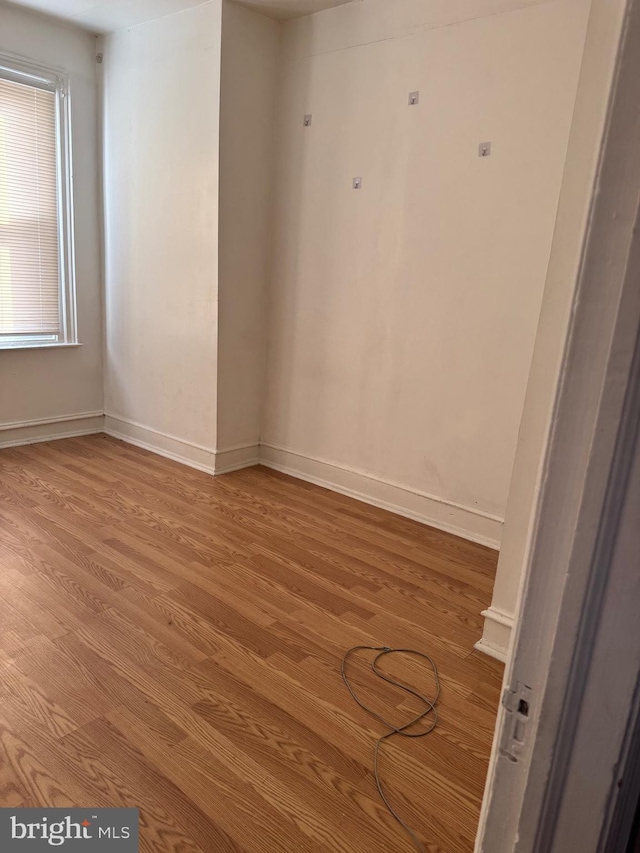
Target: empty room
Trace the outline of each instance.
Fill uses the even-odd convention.
[[[531,679],[507,678],[529,566],[534,559],[548,459],[576,305],[590,216],[628,10],[627,0],[18,0],[0,3],[0,850],[153,851],[157,853],[403,853],[503,853],[517,848],[486,840],[508,806],[497,794],[501,759],[520,768],[541,700]]]

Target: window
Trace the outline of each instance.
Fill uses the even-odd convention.
[[[3,60],[0,56],[0,348],[51,346],[76,343],[76,327],[71,190],[69,100],[66,79],[56,73]]]

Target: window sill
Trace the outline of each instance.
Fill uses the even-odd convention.
[[[32,343],[4,345],[0,341],[0,350],[5,352],[41,349],[61,349],[82,347],[83,343]]]

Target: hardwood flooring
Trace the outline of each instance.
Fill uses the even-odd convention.
[[[496,562],[495,552],[328,491],[258,467],[214,478],[102,435],[0,450],[0,806],[139,806],[142,851],[169,853],[373,853],[412,850],[411,843],[379,802],[372,773],[372,748],[382,728],[355,705],[339,677],[342,654],[355,644],[407,646],[428,652],[438,664],[442,685],[439,726],[427,738],[387,744],[381,763],[383,780],[396,807],[421,836],[429,853],[472,851],[501,684],[502,665],[470,650],[481,633],[480,611],[489,604]],[[401,721],[414,707],[358,665],[351,670],[364,699]],[[384,664],[398,677],[429,692],[432,685],[417,661]]]

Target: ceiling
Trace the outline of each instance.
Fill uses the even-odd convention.
[[[11,3],[67,20],[94,32],[103,33],[142,23],[208,2],[208,0],[10,0]],[[298,17],[343,4],[352,0],[237,0],[244,5],[269,16],[281,19]]]

